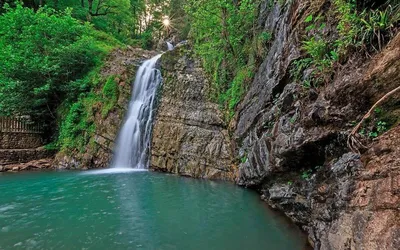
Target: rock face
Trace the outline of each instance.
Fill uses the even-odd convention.
[[[14,164],[8,165],[0,165],[0,172],[9,172],[26,171],[50,169],[54,169],[54,167],[52,163],[53,159],[51,158],[45,158],[43,159],[30,161],[25,163]]]
[[[282,211],[309,234],[310,243],[317,249],[399,249],[399,233],[400,227],[397,171],[400,165],[398,161],[394,160],[400,141],[396,134],[399,114],[398,95],[393,97],[383,108],[387,116],[394,120],[394,128],[375,142],[381,149],[377,154],[372,148],[362,156],[349,152],[346,143],[347,137],[355,122],[360,120],[370,107],[386,93],[399,85],[400,77],[400,34],[394,37],[385,49],[370,59],[358,54],[338,68],[334,79],[317,90],[303,90],[290,76],[291,63],[301,55],[302,20],[309,14],[311,8],[323,11],[331,1],[295,1],[283,5],[261,6],[259,24],[274,35],[269,51],[246,95],[237,110],[237,120],[235,138],[239,145],[238,152],[240,157],[246,157],[247,161],[239,165],[237,184],[254,188],[260,191],[264,199],[272,206]]]
[[[193,59],[185,47],[181,46],[163,55],[161,59],[161,67],[163,78],[163,84],[160,93],[161,97],[158,104],[158,109],[153,129],[151,168],[158,171],[169,172],[191,177],[230,180],[235,180],[235,168],[233,164],[233,154],[227,129],[217,105],[209,100],[209,84],[198,61]]]
[[[361,158],[364,168],[360,170],[355,179],[354,191],[351,192],[350,199],[349,208],[332,227],[326,238],[321,241],[327,245],[335,247],[329,239],[344,235],[353,240],[355,248],[362,249],[400,249],[400,152],[400,126],[381,136]],[[345,225],[340,227],[337,225]]]
[[[309,207],[312,211],[310,221],[311,226],[310,234],[314,235],[317,249],[400,249],[400,181],[400,160],[398,156],[400,152],[400,127],[396,127],[379,138],[361,158],[354,154],[346,154],[327,170],[334,176],[328,179],[336,182],[321,185],[317,190],[310,192],[310,198]]]
[[[237,108],[233,129],[227,133],[216,107],[206,99],[207,83],[196,61],[187,56],[180,50],[165,55],[162,64],[165,83],[154,129],[152,167],[157,170],[197,177],[231,179],[234,175],[237,184],[255,189],[260,192],[263,199],[273,207],[282,211],[308,234],[310,243],[316,249],[400,249],[400,225],[399,156],[400,134],[399,122],[400,106],[398,102],[400,95],[394,96],[381,107],[384,112],[380,117],[391,122],[391,129],[380,137],[365,142],[369,149],[361,154],[351,153],[347,146],[347,137],[354,126],[367,112],[372,105],[386,93],[397,87],[400,81],[400,34],[398,33],[382,51],[370,57],[356,53],[335,69],[334,78],[316,89],[304,89],[291,77],[290,70],[295,60],[301,58],[304,20],[311,13],[328,12],[333,1],[275,1],[272,5],[267,0],[261,2],[258,24],[263,31],[273,34],[267,54],[245,96]],[[232,158],[247,159],[239,164],[239,168],[225,167],[222,172],[230,173],[227,178],[223,175],[208,175],[208,171],[231,165]],[[335,40],[336,25],[327,22],[326,32]],[[234,153],[221,153],[220,149],[233,149]],[[302,72],[304,80],[310,72]],[[224,135],[231,134],[231,139]]]

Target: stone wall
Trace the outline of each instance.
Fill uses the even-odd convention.
[[[36,149],[12,149],[0,150],[0,166],[2,165],[6,165],[20,163],[24,163],[40,159],[49,158],[53,156],[54,152],[40,148]]]
[[[41,134],[37,133],[19,132],[0,132],[0,149],[31,149],[36,148],[42,146],[43,142]]]
[[[200,65],[199,61],[193,59],[185,46],[181,46],[172,51],[165,54],[161,57],[161,66],[163,78],[162,89],[158,92],[161,96],[158,105],[158,109],[154,124],[151,157],[151,168],[154,170],[175,173],[181,175],[199,178],[234,180],[236,169],[233,164],[233,154],[227,129],[217,104],[209,101],[207,97],[209,92],[209,84]]]

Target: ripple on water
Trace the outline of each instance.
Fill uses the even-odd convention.
[[[11,204],[5,204],[7,205],[0,206],[0,213],[6,212],[6,211],[15,209],[16,207],[15,205]]]

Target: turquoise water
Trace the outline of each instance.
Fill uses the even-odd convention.
[[[44,172],[34,173],[0,174],[0,249],[185,249],[266,249],[271,250],[286,249],[291,250],[304,249],[304,239],[289,225],[265,206],[256,193],[228,183],[181,178],[176,176],[146,172],[141,172],[110,174],[91,174],[79,172]]]

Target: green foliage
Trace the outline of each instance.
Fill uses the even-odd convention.
[[[6,0],[10,5],[0,2],[0,62],[0,115],[29,115],[34,119],[44,122],[56,134],[52,135],[55,142],[47,146],[51,148],[57,147],[63,150],[72,150],[76,148],[83,150],[93,135],[95,114],[100,112],[104,119],[117,104],[119,93],[115,75],[105,79],[99,74],[104,58],[112,49],[128,44],[137,44],[144,48],[151,48],[154,44],[154,40],[176,32],[175,27],[184,28],[187,35],[187,22],[183,8],[185,0],[84,0],[80,1],[72,0],[23,1],[23,6],[18,1]],[[164,15],[169,15],[174,25],[166,29],[161,22]],[[46,5],[41,7],[40,2]]]
[[[189,16],[191,21],[191,36],[194,42],[194,48],[196,53],[203,61],[204,68],[212,80],[212,89],[211,98],[219,101],[222,107],[229,112],[228,118],[232,117],[233,111],[243,94],[245,89],[244,82],[251,76],[253,69],[250,65],[255,64],[251,60],[251,54],[255,53],[251,45],[253,38],[267,43],[272,36],[267,32],[261,33],[259,36],[254,34],[253,28],[256,17],[257,0],[245,0],[235,4],[233,1],[217,0],[188,0],[185,9]]]
[[[80,99],[71,106],[68,113],[62,123],[60,127],[60,131],[58,141],[58,147],[62,150],[72,150],[77,149],[81,152],[84,151],[86,145],[89,141],[95,130],[95,126],[91,118],[90,111],[86,108],[94,105],[96,99],[93,95]]]
[[[378,107],[376,108],[375,108],[374,112],[376,112],[374,113],[378,115],[382,113],[382,109]]]
[[[45,145],[44,148],[47,150],[52,151],[59,150],[59,148],[57,144],[58,143],[52,142],[50,143]]]
[[[93,30],[89,24],[82,24],[71,16],[70,9],[63,12],[58,12],[48,8],[42,8],[37,11],[17,5],[15,9],[7,8],[7,12],[0,16],[0,48],[0,61],[5,62],[0,65],[0,99],[1,115],[21,114],[28,115],[47,121],[54,118],[54,112],[62,99],[76,96],[81,92],[87,90],[88,85],[79,85],[79,79],[85,76],[95,65],[99,63],[111,48],[117,44],[114,40],[99,32]]]
[[[303,42],[302,48],[306,53],[309,57],[304,59],[300,59],[294,63],[294,67],[292,70],[292,76],[294,76],[298,79],[301,78],[302,71],[308,67],[312,66],[314,70],[309,78],[304,80],[303,83],[304,87],[308,88],[312,86],[316,87],[320,83],[324,82],[324,76],[331,74],[332,68],[333,63],[338,60],[338,55],[331,43],[325,39],[324,34],[324,30],[326,26],[325,20],[323,16],[319,15],[316,17],[310,15],[305,18],[304,22],[308,24],[305,30],[308,32],[308,35]]]
[[[308,169],[308,170],[303,171],[301,174],[302,179],[307,180],[309,180],[311,177],[312,173],[312,169]]]
[[[248,160],[247,156],[243,156],[243,158],[242,156],[240,160],[241,162],[242,163],[248,162],[246,161]]]
[[[244,94],[245,88],[245,83],[252,79],[253,75],[253,71],[251,68],[245,67],[243,69],[239,70],[237,74],[232,81],[231,84],[225,93],[220,94],[220,102],[222,105],[227,104],[227,108],[229,117],[228,116],[229,119],[233,117],[235,112],[235,108],[240,101],[243,94]]]
[[[269,42],[272,38],[272,34],[269,32],[263,31],[265,32],[263,32],[259,35],[259,39],[264,42]]]
[[[0,50],[0,60],[5,63],[0,65],[0,115],[15,115],[19,114],[28,115],[50,126],[54,131],[56,120],[60,120],[57,141],[47,146],[51,148],[72,149],[79,146],[83,149],[94,131],[93,115],[92,108],[100,99],[93,91],[100,81],[99,69],[105,56],[114,48],[121,45],[117,40],[105,33],[95,30],[91,24],[82,22],[72,17],[71,10],[57,11],[46,7],[36,10],[17,5],[13,8],[5,7],[7,11],[0,17],[0,46],[5,49]],[[116,101],[118,94],[110,81],[104,88],[105,115],[109,111]]]
[[[102,92],[104,100],[104,106],[102,110],[102,115],[104,119],[113,108],[114,108],[118,101],[118,97],[119,95],[117,82],[115,80],[115,76],[109,76],[103,88]]]
[[[342,56],[346,55],[350,49],[363,47],[366,48],[371,47],[376,50],[380,50],[387,39],[386,38],[394,35],[393,32],[395,28],[395,24],[399,22],[400,18],[400,4],[392,5],[391,2],[395,3],[397,1],[389,1],[380,8],[375,10],[367,9],[360,11],[356,9],[357,5],[355,0],[345,1],[347,0],[335,0],[334,2],[339,20],[338,26],[337,27],[340,38],[336,41],[337,51]],[[377,44],[378,48],[375,47]]]
[[[139,45],[144,49],[148,49],[152,47],[153,45],[153,37],[152,32],[151,30],[147,30],[141,34],[139,41]]]
[[[361,21],[363,25],[361,32],[363,42],[368,43],[376,50],[381,50],[384,43],[387,37],[388,33],[390,33],[394,26],[400,19],[400,3],[397,7],[393,7],[389,4],[384,10],[372,10],[368,12],[364,11],[362,14]],[[378,44],[378,48],[374,48],[374,44]]]
[[[295,123],[297,119],[297,115],[294,115],[294,116],[290,118],[290,123],[293,124]]]
[[[305,59],[300,59],[293,62],[292,66],[290,69],[290,73],[291,77],[297,80],[302,80],[302,78],[304,70],[305,70],[310,67],[312,63],[312,59],[310,58],[303,58]]]
[[[71,15],[75,18],[86,22],[90,22],[97,29],[112,35],[114,37],[123,42],[128,43],[137,35],[139,35],[139,14],[144,10],[144,1],[132,0],[92,0],[92,6],[90,9],[89,0],[84,0],[80,1],[76,0],[47,0],[46,5],[57,10],[63,11],[67,9],[72,9]]]
[[[253,45],[254,47],[255,53],[257,57],[263,58],[265,57],[268,51],[268,48],[273,37],[272,33],[267,31],[263,31],[258,35],[257,39],[254,39],[255,45]]]
[[[371,138],[375,138],[379,136],[381,134],[387,131],[388,129],[388,124],[386,122],[382,121],[378,121],[374,127],[373,130],[368,133],[368,137]]]
[[[63,150],[72,150],[76,148],[83,150],[93,135],[95,114],[100,112],[104,119],[117,104],[119,93],[115,75],[104,79],[100,74],[100,69],[106,55],[114,48],[123,46],[122,42],[126,44],[135,44],[147,49],[153,47],[155,39],[177,33],[176,28],[186,29],[179,34],[182,39],[188,28],[186,15],[183,9],[185,0],[86,0],[78,1],[74,0],[20,1],[6,0],[10,5],[0,2],[0,62],[0,115],[29,115],[34,119],[44,122],[55,134],[51,135],[56,142],[48,145],[49,148],[59,148]],[[167,28],[162,26],[163,15],[169,15],[173,24]],[[39,6],[41,2],[46,6]]]
[[[376,125],[377,131],[378,133],[382,133],[386,131],[387,131],[387,123],[383,121],[378,121],[377,126]]]
[[[326,58],[328,47],[327,42],[322,39],[314,38],[316,37],[311,37],[310,39],[303,42],[303,47],[302,47],[311,57],[315,63],[322,64],[322,63]]]
[[[360,135],[365,136],[366,136],[371,139],[376,138],[388,130],[390,126],[386,121],[375,119],[377,121],[371,125],[365,124],[364,125],[361,129],[359,133]],[[375,114],[379,114],[381,113],[377,113]]]
[[[80,84],[88,84],[92,86],[91,92],[81,93],[78,100],[65,100],[58,110],[58,114],[60,122],[59,127],[60,127],[56,145],[63,151],[72,151],[78,148],[82,152],[86,149],[85,147],[93,137],[95,130],[95,125],[94,121],[99,118],[95,114],[100,113],[103,119],[107,117],[110,111],[114,109],[118,102],[119,94],[119,88],[116,80],[118,77],[114,75],[103,77],[100,76],[100,67],[97,67],[90,72],[84,79],[79,80]]]
[[[304,21],[306,23],[311,23],[309,22],[313,21],[313,16],[311,13],[309,16],[308,15]]]
[[[391,1],[375,10],[368,9],[358,10],[357,5],[355,0],[333,0],[333,12],[337,21],[337,30],[338,36],[336,40],[332,41],[329,33],[325,32],[326,24],[326,19],[333,15],[325,13],[317,15],[311,14],[304,19],[306,36],[304,38],[302,47],[307,57],[296,61],[292,64],[291,74],[296,80],[300,80],[306,88],[314,86],[315,87],[322,83],[328,82],[334,72],[334,66],[345,59],[353,51],[359,49],[363,49],[368,52],[371,48],[376,51],[380,50],[385,42],[394,35],[395,27],[400,20],[400,4],[395,5],[391,5]],[[312,71],[308,79],[302,79],[303,70],[311,67]],[[330,19],[330,23],[335,22]]]
[[[356,10],[356,1],[352,0],[351,1],[341,0],[335,0],[334,3],[337,9],[338,19],[339,17],[339,22],[337,26],[338,33],[340,37],[336,42],[338,49],[338,53],[341,55],[345,55],[349,49],[353,46],[357,47],[361,45],[361,41],[359,39],[360,27],[360,19]]]

